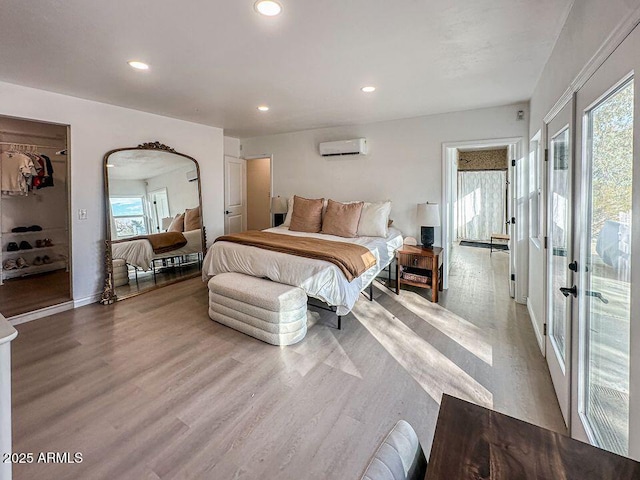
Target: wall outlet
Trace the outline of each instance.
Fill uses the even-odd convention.
[[[87,210],[85,209],[78,209],[78,219],[81,220],[87,220]]]

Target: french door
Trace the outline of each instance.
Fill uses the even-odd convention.
[[[640,239],[632,233],[633,215],[639,211],[633,201],[634,187],[639,179],[637,117],[638,108],[634,72],[640,71],[640,62],[637,52],[640,47],[640,28],[632,33],[576,95],[577,116],[581,122],[577,145],[578,173],[581,184],[580,240],[575,244],[578,249],[577,303],[578,317],[576,336],[578,343],[574,388],[574,427],[572,435],[622,455],[629,455],[631,410],[630,396],[631,378],[631,361],[640,345],[632,343],[632,313],[637,311],[632,304],[632,294],[638,295],[638,283],[631,283],[637,255],[632,251]]]
[[[548,366],[565,423],[570,427],[571,399],[571,347],[570,336],[572,320],[572,299],[573,272],[571,263],[573,231],[573,213],[574,209],[572,181],[573,168],[572,163],[574,126],[573,98],[564,107],[547,126],[547,180],[548,190],[547,213],[547,293],[547,319],[546,354]]]

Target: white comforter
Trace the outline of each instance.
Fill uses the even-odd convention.
[[[152,260],[202,252],[201,229],[191,231],[182,232],[187,240],[187,244],[180,248],[159,255],[154,254],[151,244],[148,240],[134,240],[112,244],[112,259],[123,259],[129,264],[137,267],[145,271],[150,269]]]
[[[337,315],[346,315],[354,306],[360,293],[392,260],[395,252],[403,243],[401,231],[390,227],[388,238],[374,237],[366,237],[346,238],[329,235],[289,231],[288,227],[276,227],[264,231],[295,236],[308,236],[333,241],[354,243],[367,247],[375,256],[378,263],[349,283],[338,267],[326,261],[301,257],[223,241],[214,243],[209,249],[203,263],[203,280],[207,281],[211,276],[227,272],[236,272],[258,277],[268,278],[273,281],[302,288],[308,296],[316,298],[332,306],[337,306]]]

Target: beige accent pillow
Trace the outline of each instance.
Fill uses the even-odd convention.
[[[364,203],[365,202],[361,202],[345,204],[329,199],[325,214],[323,220],[321,233],[339,236],[347,238],[353,238],[357,236],[358,226]]]
[[[200,216],[201,218],[200,210],[200,206],[192,209],[185,209],[184,220],[184,231],[190,231],[200,229],[201,227]]]
[[[323,199],[307,199],[295,195],[294,200],[291,221],[289,228],[292,231],[298,231],[312,233],[320,233],[322,226],[322,215]]]
[[[174,218],[169,227],[167,230],[169,232],[184,232],[184,222],[185,214],[183,213],[181,214],[177,214]]]

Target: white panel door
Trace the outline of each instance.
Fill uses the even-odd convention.
[[[565,423],[569,428],[571,415],[571,344],[570,340],[572,303],[575,297],[573,288],[574,283],[572,262],[573,215],[572,161],[573,155],[573,99],[547,125],[547,180],[547,248],[546,253],[547,271],[547,313],[546,358],[553,383]]]
[[[237,233],[246,230],[246,160],[225,155],[225,234]]]

